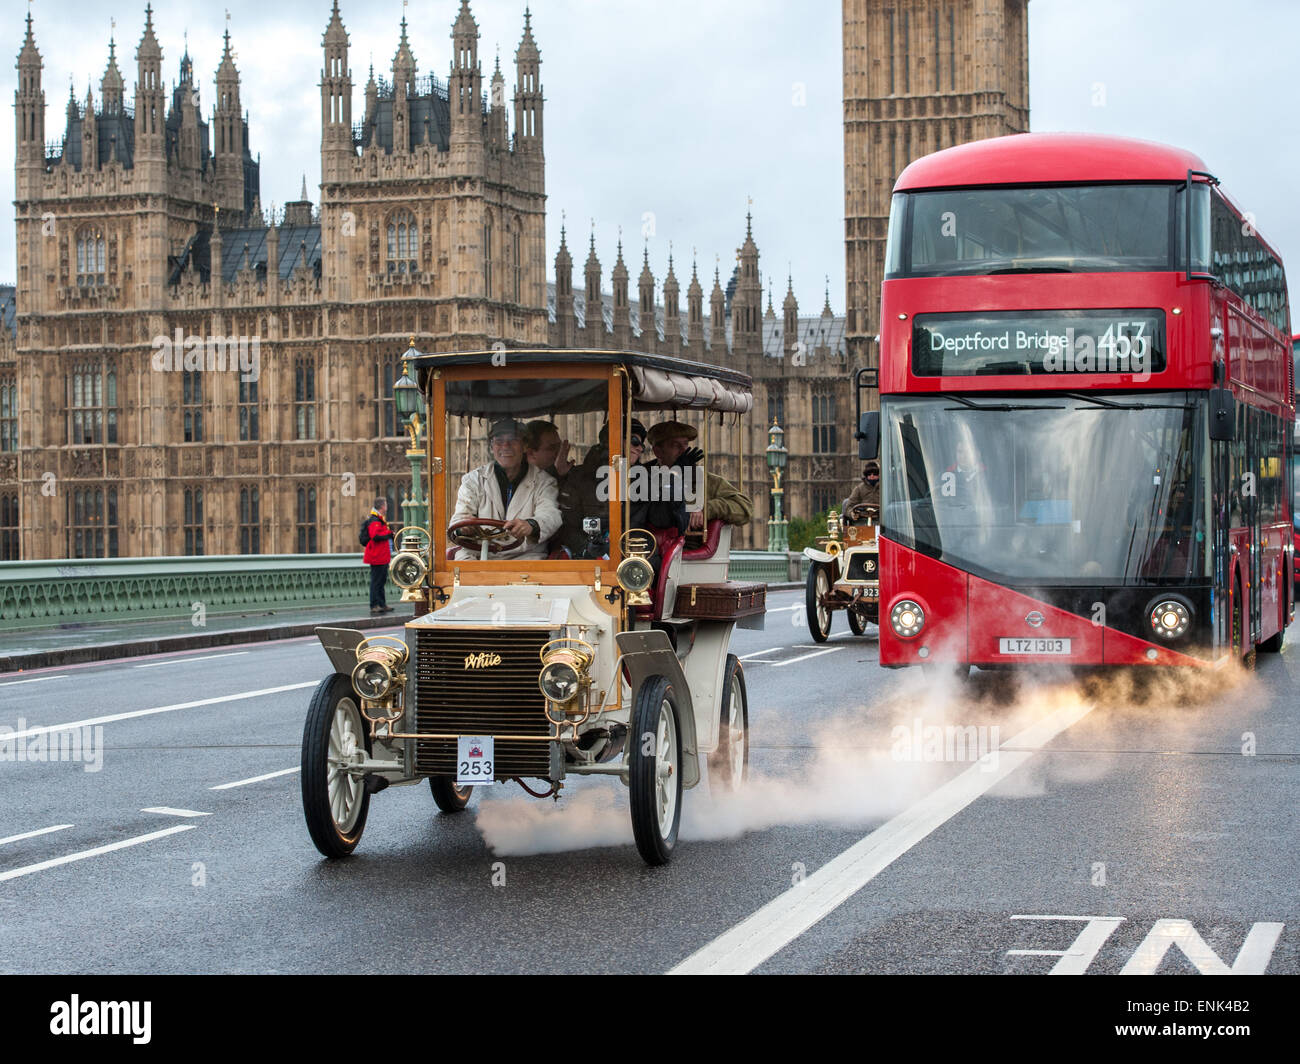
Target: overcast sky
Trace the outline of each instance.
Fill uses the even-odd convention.
[[[537,0],[531,4],[545,92],[549,262],[557,248],[563,210],[579,271],[593,218],[607,285],[620,226],[634,286],[647,228],[652,268],[662,282],[671,240],[683,283],[696,247],[703,280],[720,255],[726,277],[742,239],[749,196],[764,277],[775,280],[778,309],[790,268],[803,313],[819,312],[827,274],[833,310],[844,310],[844,266],[841,6],[832,0]],[[1036,131],[1077,130],[1136,136],[1186,147],[1200,155],[1290,264],[1293,293],[1300,275],[1300,216],[1292,201],[1297,166],[1295,42],[1300,38],[1300,5],[1290,0],[1238,0],[1228,9],[1209,0],[1032,0],[1030,7],[1031,127]],[[304,170],[312,200],[318,200],[321,39],[331,8],[330,0],[159,0],[154,11],[167,83],[174,81],[186,34],[208,114],[227,8],[254,154],[261,153],[263,206],[297,198]],[[70,76],[81,101],[92,78],[97,99],[114,17],[120,66],[131,97],[144,5],[113,0],[33,0],[34,32],[44,60],[47,140],[61,140]],[[400,0],[342,0],[359,122],[369,63],[381,74],[390,71],[404,5]],[[405,10],[418,73],[447,77],[451,28],[460,0],[412,0]],[[474,0],[486,84],[498,48],[511,92],[524,4],[508,0]],[[0,138],[8,162],[0,176],[0,196],[13,202],[14,112],[0,107]],[[0,220],[0,281],[16,277],[12,210]],[[21,6],[7,2],[8,41],[21,42]],[[6,102],[16,87],[16,71],[8,60],[2,85]]]

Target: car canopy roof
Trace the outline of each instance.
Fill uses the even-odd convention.
[[[524,379],[510,377],[509,366],[584,364],[623,365],[632,384],[633,410],[707,410],[744,415],[753,409],[752,380],[748,375],[726,368],[668,356],[614,351],[526,349],[425,354],[413,351],[404,356],[420,376],[421,385],[426,385],[428,371],[435,368],[482,366],[500,374],[500,388],[476,389],[448,396],[448,413],[475,415],[502,412],[504,403],[520,418],[545,411],[573,413],[602,408],[605,401],[590,389],[580,385],[566,389],[567,381],[548,379],[544,387],[520,388]],[[508,365],[500,365],[503,353]]]

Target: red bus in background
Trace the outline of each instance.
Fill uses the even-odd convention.
[[[860,417],[861,450],[882,462],[880,661],[885,666],[1102,665],[1207,665],[1279,650],[1294,609],[1292,491],[1295,387],[1286,281],[1280,259],[1194,154],[1141,141],[1092,135],[1023,134],[957,146],[913,162],[894,186],[882,293],[878,411]]]

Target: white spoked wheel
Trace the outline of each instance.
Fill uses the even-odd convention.
[[[368,732],[348,677],[335,674],[322,681],[314,694],[304,729],[302,757],[302,795],[304,812],[310,834],[319,851],[327,857],[343,857],[353,852],[363,832],[368,812],[369,797],[362,779],[347,770],[347,766],[363,760],[368,753]]]
[[[805,604],[808,627],[812,638],[819,643],[827,641],[831,628],[832,612],[825,602],[825,598],[829,594],[831,585],[829,569],[825,563],[814,562],[809,571],[807,579]]]
[[[638,849],[648,864],[655,865],[668,863],[675,845],[680,822],[681,792],[681,751],[677,702],[671,683],[663,676],[648,678],[637,692],[633,714],[634,728],[629,767],[629,791],[634,835]]]
[[[733,792],[740,789],[746,776],[749,756],[747,694],[742,667],[736,655],[728,655],[722,692],[719,726],[719,739],[717,749],[709,760],[712,777],[723,790]]]

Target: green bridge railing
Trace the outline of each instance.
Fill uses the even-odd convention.
[[[358,554],[229,556],[15,562],[0,562],[0,632],[93,620],[145,620],[191,616],[199,603],[208,617],[276,607],[283,609],[339,606],[356,607],[368,603],[369,573]],[[732,552],[729,574],[732,579],[776,583],[802,579],[807,562],[797,556],[764,552]],[[401,595],[390,582],[386,593],[391,604]]]

